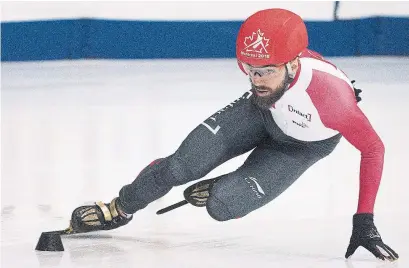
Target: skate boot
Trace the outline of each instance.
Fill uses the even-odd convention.
[[[124,225],[131,221],[133,217],[132,215],[126,216],[121,215],[118,211],[116,202],[117,198],[114,198],[109,204],[101,202],[96,202],[95,205],[82,206],[75,209],[72,214],[70,224],[71,233],[83,233],[95,231],[115,229]]]

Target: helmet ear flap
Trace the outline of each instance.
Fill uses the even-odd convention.
[[[237,63],[240,69],[244,74],[248,75],[248,74],[245,70],[242,64],[238,59],[237,62]]]

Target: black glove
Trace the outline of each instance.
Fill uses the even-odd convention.
[[[184,194],[185,199],[191,204],[195,206],[200,207],[206,206],[206,203],[209,196],[209,193],[214,184],[214,183],[218,181],[219,177],[217,178],[200,181],[192,185],[185,189]]]
[[[352,235],[350,239],[350,243],[346,252],[345,257],[346,258],[350,257],[356,250],[360,245],[369,251],[377,258],[384,260],[386,259],[392,261],[396,260],[399,258],[398,254],[387,245],[383,243],[382,239],[374,224],[373,219],[373,214],[369,213],[364,213],[360,214],[355,214],[353,217],[353,228]],[[381,249],[388,254],[383,254],[380,249]]]
[[[351,83],[353,86],[353,90],[354,88],[355,95],[357,102],[359,102],[363,99],[358,95],[363,91],[360,89],[356,88],[354,84],[356,81],[354,80],[352,80]]]

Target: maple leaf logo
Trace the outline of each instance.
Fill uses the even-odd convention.
[[[257,32],[253,32],[251,36],[245,38],[244,42],[245,46],[246,47],[244,49],[248,52],[267,53],[268,53],[266,47],[268,47],[270,38],[268,39],[264,37],[264,32],[263,34],[259,28]]]

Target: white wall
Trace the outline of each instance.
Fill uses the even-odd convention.
[[[44,2],[30,1],[28,2],[8,2],[2,3],[1,16],[2,21],[42,20],[47,19],[72,18],[89,17],[96,18],[119,19],[164,20],[242,20],[252,13],[260,9],[276,7],[285,8],[289,9],[301,15],[304,19],[313,20],[332,20],[333,13],[334,1],[277,2],[273,1],[243,2],[201,2],[197,1],[189,2],[173,2],[169,1],[163,2],[156,1],[146,2],[95,2],[91,1],[85,2],[71,2],[67,1],[55,2]],[[354,18],[378,15],[387,16],[409,16],[409,2],[351,2],[342,2],[339,11],[340,18]]]

